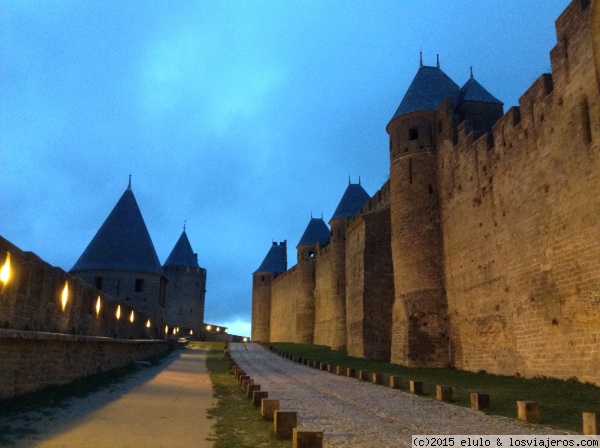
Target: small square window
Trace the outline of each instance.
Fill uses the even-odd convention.
[[[410,128],[409,131],[409,140],[417,140],[419,136],[418,133],[418,129],[416,128]]]
[[[143,279],[136,279],[135,282],[135,292],[142,292],[143,290],[144,284]]]

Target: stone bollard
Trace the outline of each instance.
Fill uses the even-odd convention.
[[[390,387],[393,389],[400,389],[400,386],[401,380],[399,376],[390,376]]]
[[[583,428],[583,435],[600,435],[600,414],[596,413],[586,412],[582,412]]]
[[[346,373],[346,368],[341,366],[337,366],[336,369],[336,375],[345,375]]]
[[[540,421],[540,407],[538,402],[532,401],[517,401],[518,413],[518,419],[521,420],[532,423],[536,423]]]
[[[475,410],[484,411],[489,407],[490,403],[489,395],[484,393],[475,392],[471,392],[470,394],[471,408]]]
[[[320,362],[318,361],[312,361],[312,367],[315,368],[320,368]]]
[[[355,378],[356,376],[356,370],[353,368],[347,368],[346,371],[346,376],[348,377]]]
[[[297,413],[293,411],[285,411],[277,410],[274,414],[274,431],[277,438],[282,439],[287,439],[292,438],[293,433],[293,429],[297,427]]]
[[[325,371],[327,370],[328,364],[324,363],[320,363],[320,370]]]
[[[293,428],[293,438],[292,443],[293,448],[323,448],[323,431],[313,431],[305,429],[298,430],[298,428]]]
[[[369,381],[369,372],[366,370],[359,370],[358,378],[362,381]]]
[[[375,384],[379,385],[383,384],[383,374],[379,373],[373,373],[372,376],[372,380],[373,384]]]
[[[417,395],[423,395],[423,383],[424,382],[411,380],[409,383],[409,389],[410,393]]]
[[[453,393],[452,387],[447,386],[437,385],[436,388],[436,399],[440,401],[451,402],[452,400],[452,391]]]
[[[253,393],[256,391],[260,391],[261,386],[258,384],[249,384],[247,387],[247,398],[252,399],[253,397]]]
[[[334,373],[335,371],[335,366],[331,364],[328,364],[327,367],[327,372],[330,373]]]
[[[301,357],[297,357],[297,363],[303,364],[304,363],[304,359]]]
[[[254,406],[259,407],[261,406],[261,402],[263,398],[264,399],[268,398],[268,392],[266,391],[255,390],[252,395],[253,401]]]
[[[279,400],[274,399],[270,399],[262,399],[261,404],[261,415],[263,419],[269,420],[273,420],[275,411],[279,410],[280,403]]]

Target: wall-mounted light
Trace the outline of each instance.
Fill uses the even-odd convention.
[[[119,304],[116,311],[116,319],[119,320],[121,316],[121,308]]]
[[[132,309],[129,319],[132,324],[134,321],[134,312]]]
[[[149,318],[146,324],[146,328],[150,328],[151,326],[151,322]]]
[[[228,333],[228,329],[226,327],[224,330],[224,333]]]
[[[99,317],[99,315],[101,308],[101,299],[99,295],[96,302],[95,310],[96,312],[96,316]]]
[[[243,340],[243,342],[248,342],[248,338],[246,337],[244,337]]]
[[[169,332],[169,328],[167,324],[165,327],[165,333],[167,336]]]
[[[5,285],[7,284],[9,280],[11,275],[11,271],[10,252],[6,253],[5,261],[1,269],[0,270],[0,281]]]
[[[216,332],[220,332],[220,327],[216,327]]]
[[[61,300],[62,310],[64,313],[68,301],[69,291],[68,281],[66,281],[61,296]]]
[[[193,335],[193,329],[192,331],[191,329],[189,334],[192,335]]]
[[[212,328],[212,326],[211,325],[207,325],[206,328],[206,330],[210,331]]]

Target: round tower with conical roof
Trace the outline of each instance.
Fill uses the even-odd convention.
[[[271,331],[270,327],[271,313],[272,283],[277,276],[287,270],[287,257],[286,240],[280,243],[274,242],[260,266],[253,274],[252,303],[252,314],[251,339],[256,342],[271,342]]]
[[[155,337],[159,335],[163,327],[164,315],[166,279],[145,223],[132,190],[130,181],[128,187],[94,237],[70,271],[72,275],[80,278],[118,300],[128,304],[153,317]]]
[[[328,245],[330,240],[329,229],[322,219],[311,217],[310,221],[297,246],[297,261],[296,274],[298,277],[296,296],[296,343],[314,343],[315,321],[315,309],[316,305],[315,300],[315,265],[316,255],[321,247]]]
[[[445,366],[449,363],[447,302],[444,283],[442,238],[438,198],[436,143],[436,109],[444,98],[456,98],[460,89],[440,68],[439,64],[434,67],[421,65],[408,90],[386,129],[390,139],[390,194],[392,237],[392,249],[395,289],[391,357],[391,362],[412,366]]]
[[[204,315],[206,284],[206,270],[198,265],[197,255],[193,251],[184,227],[181,235],[163,266],[163,270],[168,281],[166,288],[166,298],[165,320],[168,325],[192,329],[200,328],[204,321]]]

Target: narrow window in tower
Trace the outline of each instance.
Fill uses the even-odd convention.
[[[182,308],[180,308],[179,316],[180,315],[182,314]]]
[[[589,105],[587,97],[584,97],[581,102],[581,117],[583,125],[584,132],[584,136],[586,143],[591,143],[592,139],[591,122],[590,114]]]
[[[135,292],[142,292],[144,284],[143,279],[139,279],[139,278],[135,280],[135,286],[134,288]]]
[[[95,277],[95,287],[100,290],[102,289],[103,278],[101,277]]]
[[[429,184],[428,186],[429,194],[433,194],[433,188],[432,184]]]
[[[419,136],[418,133],[418,129],[416,128],[410,128],[409,131],[409,140],[417,140]]]
[[[409,183],[412,184],[413,180],[412,163],[412,159],[409,159]]]
[[[261,276],[261,281],[264,282],[265,280],[265,276],[263,276],[265,275]]]

